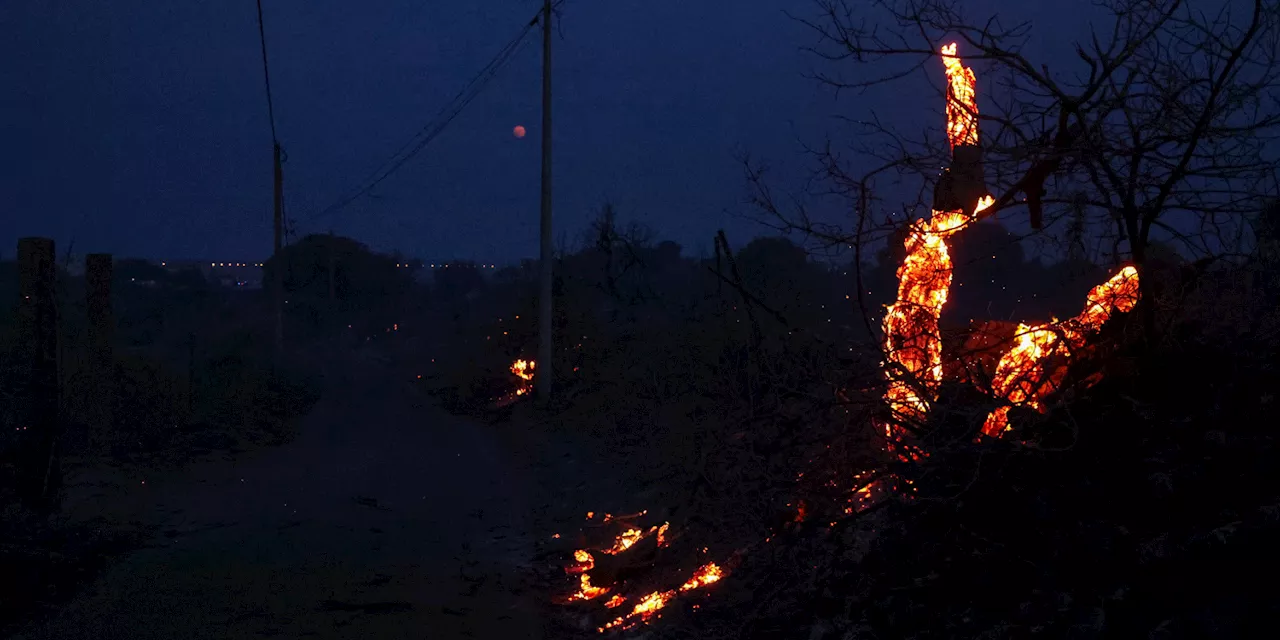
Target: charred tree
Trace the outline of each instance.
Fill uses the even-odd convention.
[[[972,214],[978,200],[988,194],[983,171],[982,161],[983,153],[980,147],[972,145],[959,145],[954,148],[950,167],[944,171],[935,186],[933,208],[937,211],[963,211],[968,214]]]

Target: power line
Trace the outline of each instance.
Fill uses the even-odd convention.
[[[465,96],[479,90],[483,86],[480,82],[487,82],[489,78],[495,77],[498,68],[508,60],[531,28],[533,23],[530,23],[497,54],[477,75],[473,77],[453,99],[449,104],[454,105]],[[371,173],[366,180],[372,180],[407,149],[413,146],[415,139],[431,130],[439,127],[437,120],[445,114],[447,110],[447,106],[437,115],[436,119],[426,125],[390,157]]]
[[[446,107],[396,151],[366,178],[364,186],[330,205],[308,220],[313,222],[339,211],[357,199],[367,194],[394,173],[441,134],[445,129],[480,93],[510,59],[535,25],[539,23],[542,12],[540,11],[527,22],[517,35],[502,48],[463,88]]]
[[[266,94],[268,110],[273,143],[278,145],[278,140],[276,129],[269,71],[262,5],[261,0],[257,0],[257,17],[259,29],[262,60],[264,71],[264,77],[266,88]]]
[[[277,133],[271,89],[265,31],[261,0],[256,0],[258,23],[269,119],[273,144],[273,258],[279,258],[284,244],[284,230],[282,152]],[[274,270],[274,275],[272,287],[275,322],[275,345],[277,356],[282,353],[284,344],[283,323],[283,269],[278,267]]]

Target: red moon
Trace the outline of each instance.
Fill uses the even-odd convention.
[[[516,138],[523,138],[526,133],[525,127],[521,125],[516,125],[513,130],[513,133]]]

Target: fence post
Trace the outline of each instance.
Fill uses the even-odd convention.
[[[18,426],[24,431],[19,439],[20,465],[18,488],[20,497],[25,504],[38,512],[47,513],[60,486],[60,470],[57,447],[59,436],[59,383],[57,350],[58,324],[55,294],[55,247],[52,239],[29,237],[18,241],[19,296],[18,315],[19,354],[28,373],[23,422]]]
[[[91,385],[89,402],[90,416],[91,442],[95,445],[108,443],[114,426],[115,390],[113,340],[112,278],[113,268],[112,254],[88,254],[86,258],[85,268],[86,302],[88,318],[89,365]]]
[[[188,333],[187,348],[188,353],[187,400],[187,418],[189,422],[194,420],[196,391],[196,333],[193,331]]]

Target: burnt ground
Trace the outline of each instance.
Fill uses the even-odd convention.
[[[381,363],[367,360],[326,372],[329,390],[302,423],[297,440],[279,447],[204,460],[182,471],[148,476],[133,471],[81,472],[69,478],[64,517],[70,522],[100,520],[148,531],[148,545],[111,563],[101,576],[54,614],[16,634],[16,638],[172,639],[285,637],[290,638],[535,638],[544,636],[545,595],[528,588],[538,532],[547,527],[547,512],[569,509],[576,492],[550,494],[543,462],[574,458],[548,452],[562,445],[521,448],[510,424],[495,427],[445,413]],[[557,461],[558,478],[583,477]]]

